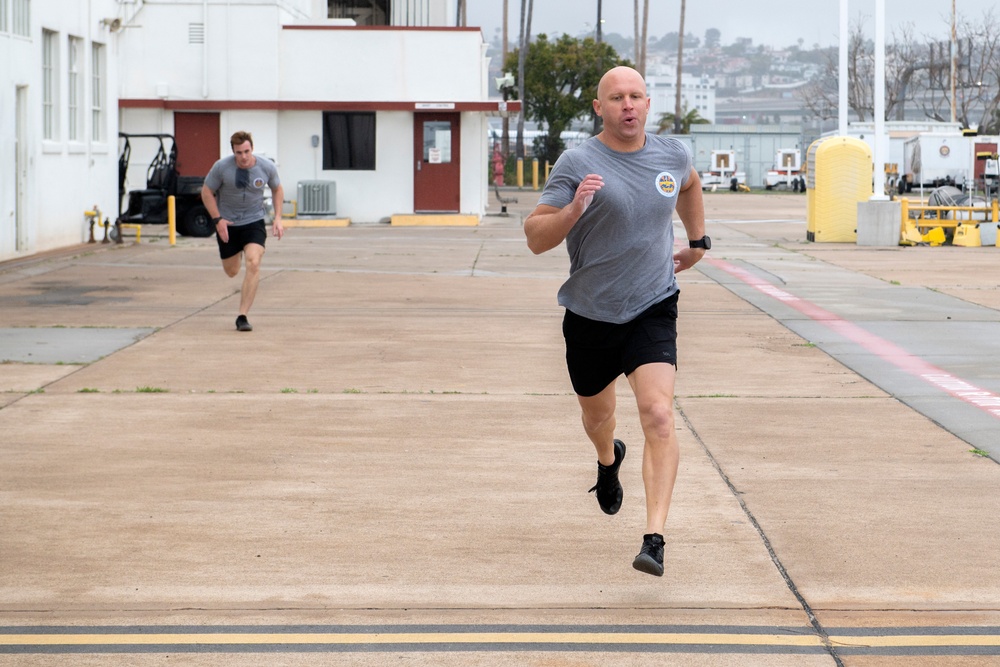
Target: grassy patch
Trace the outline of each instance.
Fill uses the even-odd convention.
[[[143,387],[137,387],[135,391],[138,393],[168,393],[169,390],[162,388],[145,386]]]
[[[99,389],[93,388],[85,388],[78,389],[77,393],[99,393]]]

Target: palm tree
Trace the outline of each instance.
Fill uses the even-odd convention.
[[[699,111],[695,109],[690,110],[684,109],[679,119],[675,113],[665,112],[660,114],[660,118],[657,131],[658,135],[673,129],[675,134],[689,134],[691,130],[691,126],[697,124],[708,124],[710,121],[700,116]]]
[[[635,68],[645,79],[646,59],[646,50],[648,34],[648,26],[649,0],[643,0],[643,11],[640,31],[639,4],[639,0],[634,0],[634,16]]]
[[[678,53],[676,75],[676,93],[674,123],[674,130],[675,134],[681,134],[681,120],[683,115],[682,108],[682,68],[684,37],[684,28],[686,4],[686,0],[681,0]]]

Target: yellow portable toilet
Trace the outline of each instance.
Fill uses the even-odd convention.
[[[873,158],[868,144],[863,140],[842,136],[834,136],[817,140],[808,147],[806,164],[807,212],[807,240],[818,242],[857,242],[857,203],[870,200],[873,195]]]

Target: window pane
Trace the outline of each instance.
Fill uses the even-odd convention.
[[[79,38],[69,37],[67,58],[68,66],[67,106],[68,116],[68,140],[76,141],[82,138],[82,90],[83,82],[81,60],[83,45],[83,40]]]
[[[430,163],[438,164],[451,162],[451,123],[447,121],[426,121],[424,125],[423,150],[423,161]]]
[[[103,105],[104,95],[104,65],[103,61],[104,55],[103,45],[94,42],[92,48],[91,69],[92,73],[91,92],[91,118],[92,128],[91,137],[94,142],[101,142],[104,138],[104,122]]]
[[[13,13],[12,30],[14,34],[25,36],[30,36],[30,0],[13,0]]]
[[[43,138],[50,140],[57,139],[57,119],[56,109],[58,85],[58,56],[57,33],[45,29],[43,33],[42,64],[42,101],[43,123]]]
[[[374,112],[323,112],[323,170],[375,170],[376,129]]]
[[[378,25],[389,25],[388,16],[389,0],[327,0],[328,18],[346,18],[353,19],[357,25],[369,26]]]

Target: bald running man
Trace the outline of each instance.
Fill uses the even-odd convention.
[[[558,303],[566,309],[563,324],[568,372],[581,409],[584,431],[596,449],[598,460],[597,481],[592,490],[605,514],[617,514],[624,494],[617,475],[627,450],[624,442],[615,438],[616,380],[624,373],[636,399],[644,439],[642,471],[646,503],[646,523],[641,550],[632,563],[637,571],[663,576],[664,532],[679,463],[673,404],[677,365],[676,326],[679,289],[675,274],[692,267],[712,245],[706,231],[702,191],[689,149],[678,140],[645,132],[650,103],[643,77],[633,68],[615,67],[603,75],[592,107],[603,120],[603,130],[576,148],[565,151],[555,163],[537,206],[523,224],[529,248],[537,255],[565,243],[571,260],[569,277],[558,291]],[[678,213],[689,240],[686,247],[674,252],[673,213]]]

